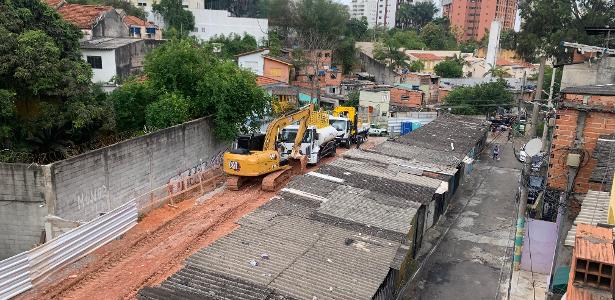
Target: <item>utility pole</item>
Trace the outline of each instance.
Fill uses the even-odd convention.
[[[535,92],[535,96],[533,104],[532,117],[531,122],[530,137],[533,138],[536,136],[536,130],[538,121],[539,107],[539,102],[542,98],[542,94],[544,77],[544,71],[546,63],[546,56],[542,55],[540,59],[540,64],[538,80],[537,84],[537,88]]]
[[[520,269],[521,256],[524,236],[525,219],[525,215],[526,211],[528,194],[529,174],[531,169],[531,165],[532,157],[527,155],[524,163],[520,181],[521,188],[518,206],[517,222],[516,226],[515,243],[513,262],[513,267],[515,271]]]

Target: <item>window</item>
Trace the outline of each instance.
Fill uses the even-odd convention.
[[[144,2],[140,2],[136,5],[144,7],[147,6],[147,3]]]
[[[206,28],[204,27],[202,27],[201,30],[201,32],[206,32]]]
[[[330,53],[327,52],[323,55],[326,57],[330,57]]]
[[[408,101],[409,100],[409,96],[407,95],[402,95],[401,98],[402,101]]]
[[[280,68],[272,68],[270,71],[270,76],[278,77],[282,75],[282,72]]]
[[[87,56],[87,61],[91,66],[94,69],[102,69],[102,60],[101,56]]]

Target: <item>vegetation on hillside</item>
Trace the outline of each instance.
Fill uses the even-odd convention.
[[[459,87],[452,90],[445,98],[443,108],[450,108],[452,113],[457,114],[471,115],[484,114],[497,109],[497,107],[510,108],[514,103],[513,95],[507,90],[506,83],[502,80],[486,83],[470,87]]]

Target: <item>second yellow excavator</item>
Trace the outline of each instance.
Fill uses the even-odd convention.
[[[237,141],[237,147],[224,154],[224,170],[227,175],[227,187],[232,190],[238,190],[246,179],[265,175],[262,180],[262,189],[266,191],[274,191],[292,175],[304,173],[307,163],[306,156],[299,151],[303,137],[307,128],[308,120],[313,111],[313,104],[310,104],[276,119],[270,123],[265,134],[259,134],[241,135]],[[277,140],[278,135],[284,127],[298,122],[299,124],[291,154],[284,159],[281,158]]]

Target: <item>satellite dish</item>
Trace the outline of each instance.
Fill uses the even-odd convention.
[[[532,157],[540,153],[540,152],[542,148],[542,143],[541,139],[537,138],[534,138],[529,141],[525,146],[525,151],[528,156]]]

